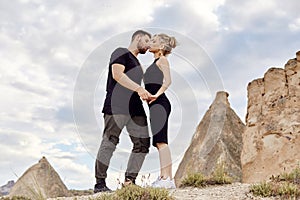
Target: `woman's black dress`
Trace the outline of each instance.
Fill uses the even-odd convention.
[[[150,123],[153,136],[153,146],[157,147],[156,146],[157,143],[164,143],[168,144],[168,134],[167,136],[168,128],[168,120],[171,110],[171,105],[166,95],[163,92],[156,100],[150,104],[148,104],[150,112]],[[144,75],[144,77],[145,89],[151,93],[151,94],[155,95],[157,92],[161,87],[163,83],[163,79],[164,77],[162,72],[159,68],[156,63],[159,58],[158,58],[154,60],[154,61],[147,69]]]

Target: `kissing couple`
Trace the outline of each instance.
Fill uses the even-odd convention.
[[[114,50],[110,58],[106,89],[106,95],[102,111],[104,120],[104,126],[102,139],[95,163],[95,173],[96,183],[94,187],[94,193],[112,191],[106,186],[107,171],[113,154],[119,141],[120,134],[125,126],[133,146],[128,162],[125,177],[124,185],[135,184],[136,178],[141,168],[150,147],[150,139],[146,114],[143,105],[142,100],[146,101],[149,108],[150,120],[150,124],[152,135],[152,145],[157,148],[159,153],[160,167],[160,174],[156,181],[152,183],[152,187],[172,189],[170,188],[176,188],[172,175],[172,163],[170,150],[168,144],[168,121],[171,110],[171,104],[165,93],[171,83],[171,76],[168,56],[176,46],[177,42],[175,38],[162,33],[153,35],[143,30],[139,30],[133,33],[129,47],[127,48],[120,47]],[[154,56],[154,61],[144,72],[140,63],[137,57],[140,54],[144,54],[149,50]],[[141,87],[142,79],[146,88]]]

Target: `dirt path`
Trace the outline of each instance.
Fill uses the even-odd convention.
[[[177,200],[275,200],[275,198],[266,198],[254,197],[253,195],[249,194],[249,184],[234,183],[234,184],[219,186],[213,186],[205,188],[193,188],[177,189],[171,193],[175,198]]]
[[[183,188],[172,190],[170,190],[170,194],[176,199],[174,200],[276,200],[281,198],[266,198],[254,197],[253,195],[249,194],[249,184],[236,183],[232,183],[234,184],[219,186],[213,186],[205,188]],[[84,196],[70,197],[65,197],[57,198],[54,200],[89,200],[100,196],[102,194],[93,194],[95,195]],[[53,200],[55,199],[50,199]]]

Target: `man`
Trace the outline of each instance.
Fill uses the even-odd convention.
[[[106,185],[107,170],[113,153],[114,152],[119,141],[120,133],[125,126],[133,144],[133,148],[129,159],[125,176],[125,184],[129,184],[134,183],[144,161],[146,155],[149,151],[150,141],[147,124],[147,118],[141,101],[148,99],[151,95],[150,93],[140,86],[143,75],[143,71],[137,57],[138,54],[145,54],[149,47],[148,44],[152,35],[142,30],[137,30],[132,36],[131,42],[128,48],[117,48],[112,54],[110,59],[106,90],[106,96],[103,109],[105,126],[104,128],[102,141],[98,152],[95,167],[95,171],[96,183],[94,189],[95,193],[100,192],[111,191]]]

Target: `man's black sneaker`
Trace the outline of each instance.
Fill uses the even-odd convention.
[[[135,185],[136,183],[135,184],[135,179],[129,178],[126,177],[125,180],[125,182],[129,182]]]
[[[94,189],[94,193],[105,192],[111,192],[113,191],[106,186],[107,185],[101,184],[95,184]]]
[[[137,185],[135,183],[135,179],[133,179],[125,178],[125,181],[122,185],[122,187],[125,187],[129,185]]]

